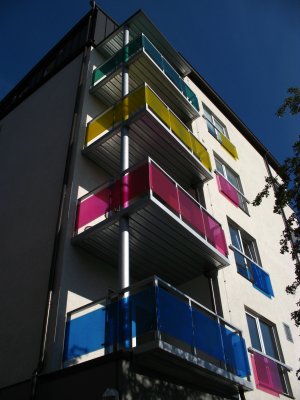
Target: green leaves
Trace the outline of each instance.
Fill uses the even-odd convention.
[[[252,204],[259,207],[263,199],[269,197],[271,188],[274,190],[275,200],[273,212],[277,214],[281,214],[283,218],[285,227],[280,240],[280,252],[283,254],[290,253],[295,263],[295,281],[286,287],[286,293],[295,295],[297,289],[300,285],[300,229],[299,225],[300,217],[300,134],[298,139],[293,146],[293,156],[286,159],[279,169],[277,177],[269,176],[265,178],[266,185],[257,195]],[[293,115],[300,113],[300,89],[295,87],[287,89],[290,96],[285,99],[282,105],[278,110],[276,116],[282,117],[287,112]],[[297,327],[300,326],[300,300],[296,304],[298,309],[291,313],[291,317]],[[293,210],[289,217],[285,217],[284,208],[289,207]]]

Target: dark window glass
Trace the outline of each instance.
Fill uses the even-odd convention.
[[[230,232],[231,237],[232,245],[241,251],[242,251],[242,249],[238,232],[238,229],[235,228],[231,226],[229,226]]]
[[[243,241],[243,245],[245,253],[250,259],[257,263],[257,259],[254,246],[254,243],[243,238],[242,241]]]
[[[276,359],[279,359],[279,357],[276,346],[275,342],[274,333],[272,327],[264,322],[260,320],[260,322],[259,320],[263,340],[266,354]]]
[[[259,351],[262,351],[261,345],[260,343],[259,336],[258,332],[255,318],[251,316],[248,314],[246,314],[249,332],[250,334],[251,344],[253,348]]]
[[[216,170],[221,174],[224,176],[224,173],[223,168],[221,162],[220,162],[216,159],[215,158],[216,166]]]

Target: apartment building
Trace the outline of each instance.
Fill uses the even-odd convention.
[[[289,256],[280,254],[279,240],[283,225],[282,217],[272,213],[274,196],[270,195],[260,207],[254,208],[250,203],[264,184],[265,176],[277,174],[278,163],[254,135],[194,69],[172,46],[141,10],[119,25],[99,8],[94,7],[34,68],[1,102],[1,148],[5,150],[0,160],[2,196],[1,203],[2,236],[1,301],[1,364],[0,395],[4,399],[151,399],[245,399],[300,398],[299,386],[295,373],[299,366],[299,336],[289,317],[295,306],[295,299],[285,294],[285,288],[293,279],[293,263]]]

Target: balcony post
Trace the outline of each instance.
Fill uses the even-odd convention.
[[[130,282],[129,259],[129,221],[128,217],[121,217],[119,227],[119,269],[119,289],[123,289],[129,286]],[[121,164],[120,168],[122,173],[129,168],[129,145],[128,128],[124,122],[121,131]],[[129,92],[129,76],[128,67],[124,56],[122,68],[122,97],[126,96]],[[123,35],[123,48],[126,52],[125,47],[129,42],[129,30],[128,26],[124,26]],[[122,192],[121,196],[123,197],[124,192],[124,188],[123,186],[126,181],[124,179],[122,187]]]
[[[121,216],[119,223],[119,247],[118,284],[120,290],[130,286],[129,243],[129,216]],[[129,168],[129,144],[128,127],[122,120],[120,155],[120,168],[122,176],[121,193],[121,206],[122,208],[127,201],[128,187],[128,176],[122,174]],[[122,301],[121,299],[119,342],[121,348],[129,349],[131,346],[131,328],[130,305],[130,301],[129,292],[125,292]],[[124,97],[129,94],[129,74],[127,62],[127,51],[126,47],[129,42],[129,30],[128,26],[124,26],[123,31],[123,48],[122,79],[122,89],[123,107],[127,107],[124,101]]]

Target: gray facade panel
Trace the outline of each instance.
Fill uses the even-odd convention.
[[[1,121],[0,147],[4,150],[0,159],[0,182],[2,195],[0,200],[1,236],[2,249],[1,254],[0,307],[1,328],[0,335],[1,351],[0,368],[1,372],[0,387],[29,378],[37,365],[51,262],[55,232],[69,140],[82,57],[79,56],[23,102]]]
[[[97,20],[94,35],[94,40],[96,44],[98,44],[103,40],[118,27],[112,20],[99,10],[97,10]]]

